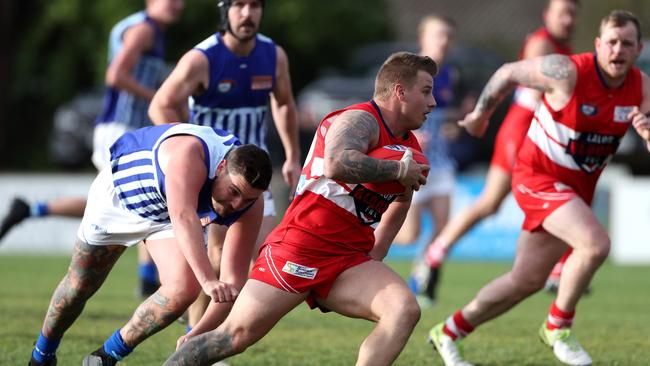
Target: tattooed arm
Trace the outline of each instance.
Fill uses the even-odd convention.
[[[516,85],[520,85],[538,90],[544,93],[552,107],[559,108],[568,102],[575,85],[577,75],[575,66],[568,56],[555,54],[506,64],[499,68],[487,83],[480,96],[475,109],[459,122],[461,126],[466,128],[469,133],[475,136],[482,136],[486,130],[489,118],[497,107],[513,89]]]
[[[324,166],[324,175],[329,178],[349,183],[381,182],[398,179],[404,187],[412,187],[417,190],[421,184],[426,183],[426,179],[421,172],[429,167],[415,163],[411,158],[409,162],[374,159],[365,154],[379,143],[379,127],[373,116],[368,112],[356,110],[342,112],[331,125],[325,137]],[[399,170],[404,170],[401,175]]]

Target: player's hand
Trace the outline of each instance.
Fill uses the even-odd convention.
[[[176,343],[176,350],[178,350],[186,341],[190,339],[190,336],[186,334],[178,338],[177,342]]]
[[[485,133],[488,126],[488,120],[484,118],[481,114],[475,111],[473,111],[466,115],[463,119],[458,122],[458,125],[466,129],[469,134],[475,137],[482,137]]]
[[[638,107],[634,107],[628,116],[632,123],[632,124],[637,132],[646,142],[650,141],[650,118],[645,114],[640,111]]]
[[[399,169],[397,179],[404,187],[413,189],[413,190],[417,191],[421,185],[426,184],[426,178],[423,174],[429,170],[429,166],[427,165],[417,163],[413,158],[413,153],[411,149],[407,149],[399,163]]]
[[[295,161],[286,160],[282,167],[282,172],[285,183],[289,186],[289,199],[292,200],[295,194],[296,187],[298,183],[300,176],[302,168],[299,162]]]
[[[203,291],[215,302],[221,303],[226,302],[234,302],[240,292],[233,286],[227,283],[216,280],[210,280],[205,282],[202,286]]]

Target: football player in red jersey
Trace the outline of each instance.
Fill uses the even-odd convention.
[[[484,286],[469,303],[430,331],[430,338],[446,365],[467,365],[457,350],[457,342],[480,325],[506,312],[518,303],[543,287],[546,277],[555,263],[569,246],[574,250],[566,262],[557,297],[551,306],[547,319],[538,331],[542,341],[552,348],[556,357],[567,365],[590,365],[593,361],[576,339],[571,329],[577,303],[595,272],[607,257],[611,245],[607,231],[597,220],[590,208],[597,180],[628,128],[632,126],[647,143],[650,151],[650,120],[644,115],[650,111],[650,78],[633,65],[642,49],[640,24],[632,13],[618,10],[612,12],[601,21],[599,36],[595,40],[596,52],[567,56],[556,54],[503,65],[492,77],[484,89],[474,110],[458,123],[475,136],[482,135],[495,108],[517,84],[537,89],[543,94],[517,158],[513,173],[512,191],[525,216],[513,269]]]
[[[361,318],[376,322],[375,328],[360,346],[357,365],[390,365],[397,357],[408,340],[420,316],[420,310],[414,296],[401,278],[382,261],[409,208],[412,192],[427,181],[422,172],[429,167],[415,162],[410,154],[405,154],[401,161],[374,159],[366,153],[384,145],[401,145],[422,150],[411,131],[420,127],[435,105],[432,89],[437,66],[431,58],[408,53],[398,53],[391,56],[382,66],[376,78],[374,100],[354,105],[326,116],[317,129],[298,187],[296,197],[278,226],[267,238],[256,263],[229,316],[217,329],[210,331],[218,324],[211,319],[211,307],[193,330],[190,338],[181,337],[178,351],[168,359],[165,365],[209,365],[224,358],[241,352],[264,336],[285,314],[305,300],[313,308],[327,309],[354,318]],[[362,183],[389,181],[398,179],[407,190],[403,195],[383,194],[371,190]]]

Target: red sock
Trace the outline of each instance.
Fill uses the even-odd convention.
[[[459,338],[463,338],[470,334],[474,329],[474,328],[463,316],[460,309],[455,314],[447,319],[443,328],[443,332],[454,340]]]
[[[556,305],[554,301],[550,308],[546,324],[547,329],[551,330],[563,328],[570,328],[572,324],[575,314],[575,310],[568,312],[559,309]]]

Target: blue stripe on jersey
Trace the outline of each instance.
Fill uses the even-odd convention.
[[[133,175],[120,179],[114,180],[114,184],[117,185],[122,185],[128,183],[147,179],[151,179],[151,180],[155,179],[154,174],[152,173],[146,173],[144,174],[139,174]]]
[[[122,49],[124,33],[133,26],[144,23],[151,25],[155,32],[153,45],[152,49],[143,54],[138,62],[133,68],[132,75],[140,84],[156,90],[161,81],[164,68],[164,55],[165,43],[163,33],[157,25],[145,12],[141,11],[130,16],[117,23],[111,31],[109,39],[109,50],[108,54],[109,64]],[[107,86],[102,110],[95,123],[118,122],[123,123],[132,129],[139,128],[150,124],[147,111],[149,104],[148,100],[141,99],[123,90]]]
[[[272,40],[262,35],[257,35],[255,47],[248,56],[240,57],[233,54],[223,43],[221,36],[218,32],[195,47],[204,54],[209,62],[209,76],[210,84],[202,95],[190,98],[190,119],[191,123],[225,130],[233,134],[243,143],[251,143],[266,149],[266,122],[268,113],[269,95],[275,84],[275,73],[277,58],[276,47]]]
[[[141,195],[145,195],[151,193],[157,193],[157,189],[154,187],[141,187],[131,190],[123,191],[119,193],[119,197],[124,199],[135,196]]]
[[[137,166],[149,165],[153,162],[152,161],[151,159],[140,159],[125,163],[112,167],[112,171],[113,173]]]

